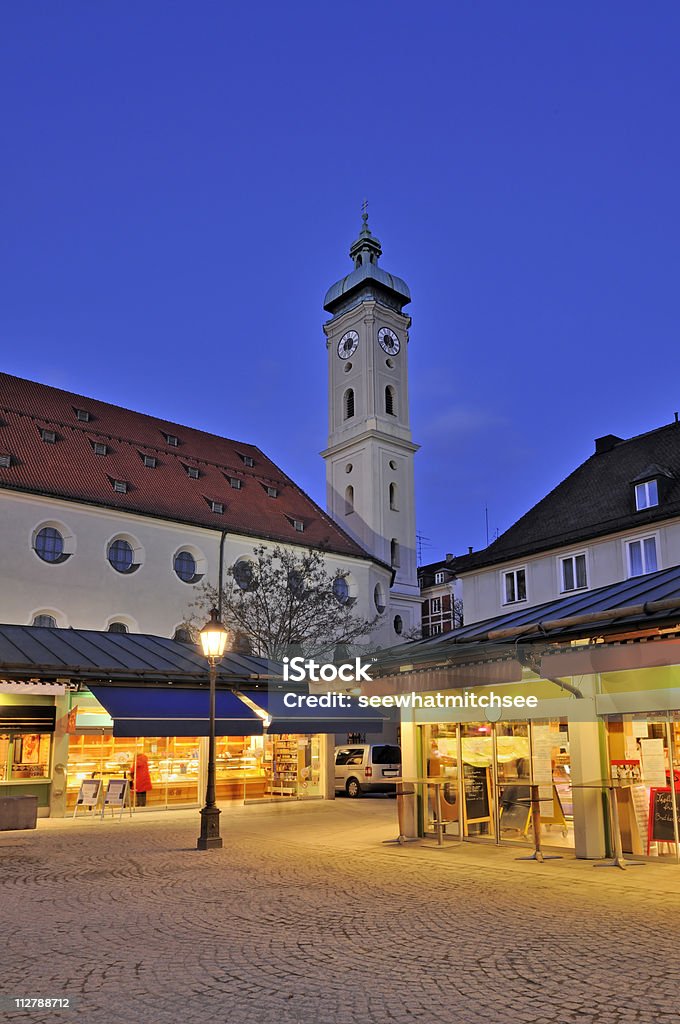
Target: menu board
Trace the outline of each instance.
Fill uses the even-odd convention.
[[[651,842],[658,842],[675,843],[675,834],[673,816],[673,802],[670,787],[653,788],[652,787],[650,793],[649,819],[647,853]],[[676,789],[676,798],[680,803],[680,794]]]
[[[86,779],[81,782],[80,788],[76,804],[76,806],[95,807],[98,803],[101,791],[102,783],[102,779]]]
[[[490,821],[489,781],[488,776],[488,768],[464,764],[463,769],[465,800],[465,817],[468,822]]]
[[[553,801],[552,755],[555,734],[549,725],[534,724],[532,730],[532,766],[533,782],[539,786],[540,814],[542,818],[553,819],[555,811]]]

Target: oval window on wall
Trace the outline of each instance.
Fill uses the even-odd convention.
[[[110,543],[107,552],[107,557],[110,564],[116,571],[122,574],[129,574],[135,571],[139,568],[139,563],[135,563],[135,557],[132,545],[125,538],[117,538]]]
[[[190,551],[183,549],[176,553],[173,560],[173,567],[176,574],[180,580],[191,585],[201,580],[203,575],[199,570],[196,559]]]
[[[377,583],[374,589],[374,601],[375,607],[378,613],[381,614],[385,611],[386,606],[385,601],[384,589],[381,583]]]
[[[64,547],[64,539],[61,533],[55,527],[43,527],[35,534],[34,541],[34,549],[36,553],[43,561],[54,564],[64,562],[69,556]]]

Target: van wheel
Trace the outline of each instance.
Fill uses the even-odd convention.
[[[361,794],[360,784],[356,778],[350,778],[347,782],[345,787],[346,795],[351,798],[358,798]]]

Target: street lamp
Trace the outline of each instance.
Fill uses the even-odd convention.
[[[209,621],[199,632],[203,652],[209,663],[210,697],[210,725],[207,782],[205,806],[201,810],[201,832],[196,844],[199,850],[204,850],[221,848],[223,844],[220,834],[219,823],[220,811],[215,802],[215,714],[217,663],[223,656],[228,636],[227,631],[219,619],[217,609],[213,608]]]

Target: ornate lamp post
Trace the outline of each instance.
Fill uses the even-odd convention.
[[[197,844],[199,850],[222,848],[223,842],[220,836],[219,819],[220,811],[215,802],[215,714],[217,663],[223,656],[228,636],[227,631],[219,619],[217,609],[212,609],[210,620],[200,631],[200,638],[203,652],[209,663],[210,695],[210,721],[208,767],[205,805],[201,810],[201,829]]]

